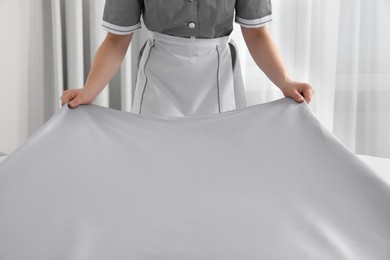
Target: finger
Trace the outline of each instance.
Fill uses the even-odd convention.
[[[293,94],[292,98],[297,102],[300,103],[304,101],[304,99],[302,95],[296,90],[293,92]]]
[[[61,99],[62,105],[63,105],[68,102],[74,99],[75,98],[76,98],[78,92],[74,90],[68,90],[64,91],[61,97]]]
[[[305,99],[308,104],[311,102],[313,94],[314,94],[314,90],[310,85],[306,85],[308,86],[304,88],[303,91],[303,95]]]
[[[70,101],[68,105],[70,108],[75,108],[81,104],[82,104],[82,100],[78,97],[76,97],[76,98]]]
[[[61,98],[61,106],[63,106],[63,105],[71,100],[71,97],[69,95],[65,94],[66,95],[62,95]]]

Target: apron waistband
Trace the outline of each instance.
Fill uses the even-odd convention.
[[[187,38],[174,36],[151,31],[148,33],[150,34],[150,38],[159,41],[171,44],[173,44],[185,46],[211,46],[224,45],[228,44],[231,40],[231,35],[217,38],[209,39],[208,39]]]

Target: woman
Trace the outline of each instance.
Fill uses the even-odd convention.
[[[213,114],[245,107],[245,96],[239,61],[234,43],[229,36],[233,29],[233,19],[240,24],[245,42],[254,60],[259,67],[276,86],[280,88],[284,96],[293,98],[296,102],[310,102],[314,91],[310,84],[298,82],[291,80],[282,62],[279,54],[265,25],[271,18],[272,13],[270,0],[124,0],[106,0],[102,27],[108,31],[106,38],[98,50],[84,88],[64,91],[61,99],[63,104],[69,101],[69,107],[74,108],[81,104],[91,104],[119,69],[132,38],[133,32],[141,27],[140,20],[143,16],[144,23],[151,33],[140,54],[133,106],[134,113],[170,116],[184,116]]]

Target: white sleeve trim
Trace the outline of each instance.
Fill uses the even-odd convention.
[[[127,27],[115,25],[110,23],[106,21],[102,21],[102,25],[103,29],[114,34],[121,35],[125,35],[130,34],[141,27],[141,22],[138,23],[138,24],[131,26],[127,26]]]
[[[239,24],[244,27],[249,28],[256,28],[264,26],[267,23],[271,21],[272,21],[272,15],[268,15],[264,17],[257,19],[252,19],[250,20],[242,18],[236,15],[235,18],[235,22]]]

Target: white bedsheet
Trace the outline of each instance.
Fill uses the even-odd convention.
[[[64,107],[25,144],[0,164],[0,260],[93,259],[181,259],[222,259],[313,260],[317,259],[390,260],[390,189],[365,163],[351,152],[323,127],[305,103],[299,104],[291,99],[285,98],[276,101],[222,114],[197,118],[170,118],[142,116],[95,106],[82,106],[74,110]]]
[[[357,154],[358,157],[363,160],[364,163],[372,169],[374,173],[386,183],[390,186],[390,159],[370,156]],[[3,156],[1,157],[0,158],[0,163],[7,158],[7,156]]]
[[[365,162],[373,171],[377,176],[390,186],[390,159],[370,156],[364,155],[356,155]]]
[[[0,159],[0,163],[8,157],[6,156],[1,156]]]

